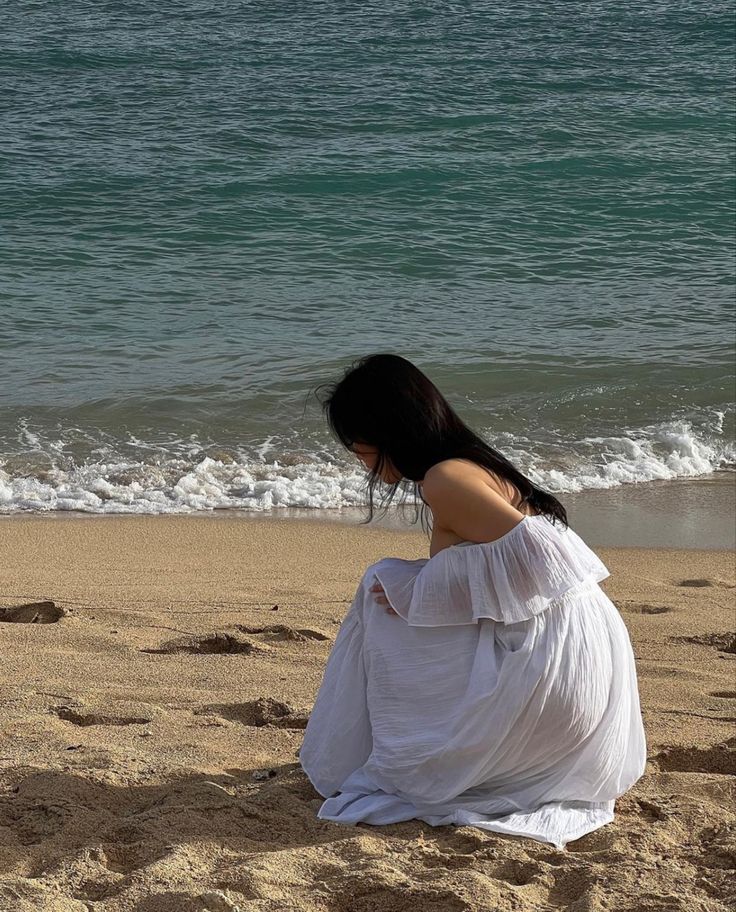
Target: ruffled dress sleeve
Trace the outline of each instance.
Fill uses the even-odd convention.
[[[373,565],[372,572],[381,585],[392,608],[411,626],[444,626],[476,623],[484,617],[505,624],[513,624],[527,620],[542,612],[573,587],[601,581],[611,574],[598,557],[572,529],[553,522],[544,515],[531,515],[523,518],[512,530],[494,541],[481,543],[465,542],[444,549],[430,559],[412,560],[386,558]]]

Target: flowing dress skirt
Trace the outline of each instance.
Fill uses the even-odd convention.
[[[416,818],[432,825],[465,825],[547,841],[559,847],[613,820],[614,801],[643,774],[646,752],[633,655],[628,633],[617,609],[594,580],[581,581],[529,619],[507,625],[486,616],[470,623],[414,627],[376,602],[368,587],[397,569],[414,574],[425,564],[388,558],[367,568],[333,646],[300,749],[300,763],[316,790],[325,798],[317,817],[351,825],[361,822],[378,826]],[[394,585],[384,586],[390,599]]]

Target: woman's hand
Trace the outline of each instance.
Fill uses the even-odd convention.
[[[377,593],[375,597],[378,603],[387,605],[387,613],[396,615],[397,614],[390,605],[383,589],[380,583],[376,583],[371,586],[369,591]]]

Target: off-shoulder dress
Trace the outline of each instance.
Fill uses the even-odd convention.
[[[542,515],[526,515],[509,533],[489,543],[460,542],[427,559],[383,558],[366,569],[331,650],[299,753],[300,765],[324,800],[316,816],[346,824],[383,825],[416,818],[434,826],[456,824],[533,838],[560,847],[613,820],[615,800],[641,777],[647,759],[633,652],[626,627],[616,607],[598,585],[610,572],[574,530]],[[378,580],[397,616],[387,612],[368,589]]]

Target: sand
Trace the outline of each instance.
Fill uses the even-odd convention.
[[[432,827],[416,820],[384,827],[347,827],[315,818],[320,799],[299,766],[297,751],[331,645],[366,565],[384,556],[425,557],[429,548],[422,532],[295,520],[195,517],[31,518],[0,521],[0,616],[0,659],[0,912],[278,912],[429,912],[558,910],[676,910],[721,912],[736,902],[735,720],[736,715],[735,556],[729,551],[596,548],[613,574],[601,585],[622,612],[634,642],[649,752],[646,775],[618,803],[615,822],[559,850],[530,840],[500,836],[469,827]]]

